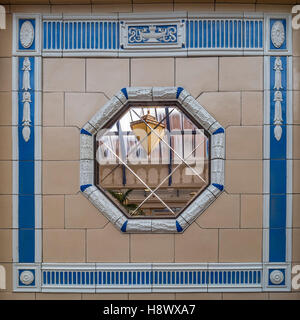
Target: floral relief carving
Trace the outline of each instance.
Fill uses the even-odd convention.
[[[23,125],[22,134],[25,141],[26,142],[28,142],[30,138],[30,134],[31,132],[30,128],[31,120],[30,115],[30,111],[31,95],[29,91],[27,91],[31,89],[30,82],[30,77],[31,65],[29,57],[25,57],[23,63],[23,78],[22,89],[26,91],[23,92],[23,100],[22,98],[23,106],[23,110],[22,127]]]
[[[275,48],[280,48],[284,42],[285,38],[285,34],[284,27],[282,22],[278,20],[273,25],[271,31],[271,40]]]
[[[281,81],[281,71],[283,70],[282,63],[280,57],[276,57],[274,65],[275,74],[274,89],[276,89],[275,93],[274,94],[275,110],[274,115],[274,126],[275,124],[274,132],[274,136],[278,142],[281,138],[282,134],[282,130],[281,126],[283,121],[282,116],[282,108],[281,103],[283,100],[282,96],[282,92],[278,90],[283,89]]]
[[[28,48],[30,48],[34,40],[34,29],[32,23],[29,21],[25,21],[22,25],[20,31],[20,41],[22,46],[27,49]]]

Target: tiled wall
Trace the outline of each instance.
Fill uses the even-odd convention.
[[[43,58],[43,125],[42,140],[43,246],[42,250],[43,262],[262,262],[262,218],[263,204],[262,200],[263,166],[262,158],[263,142],[263,57],[245,57],[160,58]],[[182,234],[124,234],[115,229],[79,191],[79,130],[108,99],[121,88],[128,86],[183,86],[226,128],[225,192]],[[292,3],[296,1],[275,1],[278,5],[271,5],[271,1],[240,1],[247,3],[231,4],[210,2],[192,3],[166,1],[155,4],[142,1],[119,1],[109,5],[103,2],[84,5],[60,5],[51,0],[52,5],[7,5],[7,29],[0,32],[0,172],[1,179],[0,190],[0,264],[5,266],[7,273],[7,289],[0,292],[0,299],[49,299],[53,298],[84,299],[226,299],[242,298],[247,299],[300,299],[300,292],[282,293],[177,293],[153,294],[79,294],[12,293],[12,182],[11,45],[12,41],[11,12],[68,13],[86,14],[85,13],[189,10],[222,11],[271,11],[290,12],[291,6],[281,4]],[[294,103],[293,153],[294,161],[293,190],[293,245],[292,256],[294,264],[300,264],[300,109],[300,32],[293,31],[293,65]]]

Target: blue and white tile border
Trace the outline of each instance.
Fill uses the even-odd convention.
[[[183,87],[130,87],[122,89],[105,104],[82,128],[80,133],[80,189],[83,194],[118,230],[128,233],[172,233],[183,232],[221,194],[224,189],[224,169],[225,147],[225,130]],[[132,101],[137,102],[151,101],[156,102],[173,101],[178,104],[210,135],[211,165],[210,183],[201,194],[197,196],[191,204],[176,218],[162,219],[164,218],[148,219],[130,219],[105,196],[101,190],[94,185],[94,166],[95,162],[94,157],[95,152],[94,147],[95,136],[106,132],[105,125],[114,115],[118,114],[122,109],[127,108]]]
[[[117,14],[109,16],[83,16],[79,17],[63,15],[15,14],[13,20],[13,91],[12,95],[13,107],[13,191],[13,279],[14,291],[83,292],[172,292],[183,291],[190,292],[213,291],[291,291],[290,275],[291,271],[292,223],[292,65],[291,16],[287,14],[233,13],[207,13],[191,14],[183,12],[168,14]],[[42,262],[41,189],[41,94],[42,57],[93,56],[129,57],[166,56],[199,56],[203,55],[264,55],[264,180],[263,261],[258,263],[176,264],[135,264],[131,263],[113,264],[86,263],[82,264],[47,264]],[[281,189],[275,189],[279,181]]]

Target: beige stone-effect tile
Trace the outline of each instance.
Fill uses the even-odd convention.
[[[129,300],[175,300],[175,293],[129,293]]]
[[[290,13],[291,11],[292,6],[283,4],[274,5],[274,3],[272,4],[261,4],[257,3],[256,6],[256,11],[259,12],[266,12],[279,13]],[[281,2],[283,2],[282,0]]]
[[[93,115],[109,100],[101,93],[66,93],[65,98],[65,126],[76,126],[80,128],[89,120],[93,117]]]
[[[0,126],[0,160],[11,160],[12,158],[12,127],[8,126]]]
[[[300,57],[293,57],[293,90],[300,90]],[[294,106],[295,108],[295,103]]]
[[[130,238],[130,262],[174,262],[174,234],[132,234]]]
[[[215,11],[220,12],[254,12],[255,10],[255,5],[254,3],[252,4],[230,3],[216,3],[215,7]]]
[[[5,183],[0,184],[0,194],[11,194],[12,192],[12,162],[8,161],[0,161],[0,174],[2,181],[5,181]]]
[[[200,3],[192,2],[176,3],[175,1],[174,6],[174,11],[186,11],[193,12],[191,11],[198,12],[203,12],[214,11],[214,4],[212,3]]]
[[[196,262],[217,262],[218,256],[218,229],[202,229],[198,227],[194,222],[193,224],[186,229],[183,234],[175,234],[175,262]]]
[[[85,59],[73,58],[43,58],[43,91],[54,91],[58,92],[67,91],[74,91],[80,92],[85,91]]]
[[[300,300],[300,292],[271,292],[269,295],[269,299],[272,300]]]
[[[300,124],[300,91],[293,91],[293,123],[296,124]]]
[[[219,250],[219,262],[260,262],[262,259],[262,229],[220,229]]]
[[[109,222],[100,211],[92,205],[92,203],[81,194],[75,195],[65,196],[65,224],[66,228],[102,228]]]
[[[92,92],[100,92],[105,93],[109,97],[111,97],[124,87],[129,86],[129,59],[104,58],[102,59],[87,59],[87,91]]]
[[[240,195],[231,195],[224,193],[220,197],[211,204],[208,209],[206,209],[196,221],[198,225],[204,228],[234,228],[239,227],[240,205]]]
[[[205,293],[207,292],[201,293],[187,293],[183,292],[185,293],[176,293],[176,300],[222,300],[222,293]]]
[[[172,12],[173,10],[173,3],[159,3],[155,4],[151,3],[143,3],[139,4],[133,4],[133,12],[142,12],[140,13],[149,12],[162,12],[167,11]]]
[[[0,71],[1,69],[0,76],[0,90],[1,92],[6,91],[10,91],[12,87],[12,69],[11,58],[0,58]]]
[[[46,5],[31,5],[33,4],[28,5],[24,4],[25,5],[11,5],[11,12],[16,13],[37,13],[50,14],[51,9],[50,5],[44,4]]]
[[[43,161],[43,194],[76,194],[79,190],[79,161]]]
[[[64,220],[64,216],[65,212],[64,211],[64,196],[60,195],[55,195],[45,196],[44,194],[43,199],[43,227],[44,229],[53,228],[64,228],[65,221]]]
[[[131,86],[136,86],[138,87],[143,86],[174,86],[174,58],[135,58],[131,60]]]
[[[268,300],[268,293],[266,292],[249,292],[229,293],[224,292],[223,295],[223,300]]]
[[[87,262],[129,262],[129,235],[125,234],[118,230],[110,223],[103,229],[87,229]]]
[[[0,92],[0,125],[11,125],[12,121],[12,100],[11,96],[12,96],[11,92]]]
[[[300,261],[300,228],[294,228],[292,231],[292,242],[293,246],[292,253],[292,260],[295,261]]]
[[[78,14],[82,15],[87,14],[91,14],[91,5],[78,4],[78,5],[70,3],[69,5],[52,5],[51,8],[51,13],[54,14]]]
[[[196,99],[200,93],[206,91],[218,91],[218,58],[214,57],[201,57],[199,58],[176,58],[176,86],[181,86],[188,90]]]
[[[219,61],[219,91],[238,91],[243,90],[247,91],[258,90],[263,90],[263,57],[221,57]]]
[[[300,193],[300,160],[293,160],[293,193]]]
[[[300,194],[293,194],[293,218],[292,216],[293,226],[295,228],[300,228]]]
[[[300,125],[294,125],[293,128],[293,158],[296,159],[300,159],[300,129]]]
[[[98,4],[92,5],[92,14],[111,13],[128,13],[132,12],[132,6],[133,5],[124,3],[125,4],[120,3],[122,4]]]
[[[263,196],[261,195],[241,195],[241,228],[262,228],[263,212]]]
[[[222,124],[225,128],[231,125],[240,125],[240,92],[203,92],[197,100],[216,120]]]
[[[43,96],[43,125],[46,126],[63,126],[64,124],[64,93],[60,92],[61,93],[44,93]]]
[[[10,195],[0,195],[0,228],[11,228],[12,226],[12,196]]]
[[[225,190],[229,193],[262,193],[262,168],[263,164],[262,161],[256,160],[227,160],[225,163]]]
[[[292,29],[293,49],[293,56],[300,56],[300,29],[298,30]]]
[[[263,94],[262,90],[257,92],[242,92],[242,125],[262,125],[263,121]]]
[[[226,129],[226,159],[262,159],[262,146],[263,140],[262,131],[262,127],[254,126],[243,126],[239,127],[237,126],[233,126]]]
[[[0,229],[0,262],[12,262],[12,229]]]
[[[12,50],[12,15],[10,14],[6,14],[6,29],[0,29],[0,44],[1,42],[0,51],[0,57],[7,57],[11,56]]]
[[[48,293],[42,292],[44,293],[37,292],[36,295],[36,300],[81,300],[81,293]]]
[[[48,229],[43,231],[43,262],[85,262],[85,256],[86,254],[85,249],[86,245],[85,240],[85,230],[77,230],[55,229]]]
[[[80,160],[80,149],[79,145],[80,139],[79,137],[80,133],[78,128],[74,127],[43,127],[43,160]]]
[[[35,300],[35,293],[27,293],[21,292],[23,293],[17,292],[4,292],[0,291],[0,300]]]
[[[83,293],[82,296],[82,300],[128,300],[128,294],[126,293],[99,293],[93,294]]]

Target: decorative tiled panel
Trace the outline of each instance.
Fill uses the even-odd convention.
[[[113,51],[119,49],[119,22],[115,21],[108,22],[108,21],[95,20],[83,21],[79,20],[69,21],[61,21],[57,20],[47,21],[43,21],[43,51],[62,50],[68,50],[72,51],[83,50],[97,51],[106,50]]]
[[[68,265],[60,264],[43,264],[41,280],[42,291],[67,291],[72,289],[95,290],[99,292],[104,291],[120,291],[124,290],[137,291],[180,291],[191,290],[196,292],[201,291],[217,290],[242,291],[248,288],[249,289],[260,291],[262,286],[263,273],[261,264],[224,264],[220,265],[208,264],[175,264],[89,264],[83,265],[77,264]]]
[[[220,49],[224,50],[231,49],[263,49],[263,19],[189,19],[186,23],[186,46],[190,49]]]

